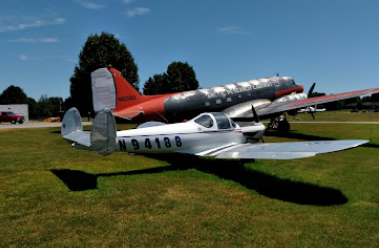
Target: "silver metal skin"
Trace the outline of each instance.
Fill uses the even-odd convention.
[[[261,138],[265,130],[265,126],[259,122],[247,127],[241,127],[233,122],[225,113],[218,112],[201,114],[187,122],[163,125],[159,124],[130,130],[116,131],[116,124],[111,110],[105,109],[98,113],[94,121],[90,132],[82,129],[80,114],[76,108],[72,108],[66,114],[62,123],[62,137],[72,143],[75,148],[81,149],[86,147],[103,155],[108,155],[115,151],[123,151],[137,153],[183,153],[201,156],[212,156],[218,159],[291,159],[308,157],[323,153],[333,152],[356,147],[370,141],[364,140],[320,141],[284,143],[257,143]]]

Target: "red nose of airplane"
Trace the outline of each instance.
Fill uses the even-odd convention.
[[[275,97],[277,98],[281,97],[285,95],[288,95],[294,92],[299,93],[303,92],[304,89],[302,85],[294,85],[294,87],[293,88],[289,88],[284,90],[276,91],[275,93]]]
[[[304,87],[301,85],[297,85],[299,86],[295,88],[297,93],[300,93],[304,91]]]

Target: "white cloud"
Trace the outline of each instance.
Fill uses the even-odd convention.
[[[22,61],[24,61],[30,58],[26,55],[22,54],[20,56],[19,54],[19,59]]]
[[[127,10],[125,14],[126,14],[126,16],[130,17],[134,17],[139,15],[142,16],[147,14],[152,11],[150,10],[152,9],[146,8],[134,8],[136,9],[128,10]]]
[[[132,3],[134,0],[122,0],[123,3],[128,4]]]
[[[1,25],[0,23],[0,32],[6,32],[10,31],[21,30],[29,28],[33,28],[50,25],[60,25],[65,23],[66,19],[64,18],[58,18],[60,19],[48,20],[39,20],[33,21],[26,23],[22,23],[7,25]]]
[[[5,42],[12,43],[55,43],[60,41],[56,38],[42,38],[38,39],[30,38],[21,38],[17,39],[8,40]]]
[[[102,9],[106,7],[106,5],[100,4],[95,3],[91,2],[75,1],[79,4],[85,8],[95,10]]]
[[[234,26],[225,26],[227,27],[223,27],[216,29],[220,32],[231,35],[248,35],[253,33],[242,28]]]

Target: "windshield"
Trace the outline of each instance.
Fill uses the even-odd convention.
[[[196,123],[207,128],[209,128],[213,126],[213,122],[212,118],[208,115],[203,115],[193,121],[197,122]]]
[[[212,113],[215,118],[219,129],[230,129],[231,127],[231,125],[229,119],[225,113],[219,112],[221,113]]]

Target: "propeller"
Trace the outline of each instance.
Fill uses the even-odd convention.
[[[257,114],[255,109],[253,105],[251,105],[252,107],[252,112],[254,116],[254,118],[253,116],[254,122],[259,123],[260,122],[259,117]]]
[[[310,97],[313,92],[313,91],[315,87],[316,83],[314,82],[308,92],[308,99]]]
[[[254,117],[254,122],[257,123],[261,122],[260,121],[258,114],[257,114],[255,109],[253,105],[251,105],[252,107],[252,112],[254,116],[253,119]],[[263,136],[261,137],[262,143],[266,143],[265,142],[263,138]]]
[[[312,94],[315,87],[316,83],[314,82],[308,92],[308,98],[310,98],[311,94]],[[310,112],[312,116],[313,120],[315,120],[315,118],[314,113],[311,109]]]

